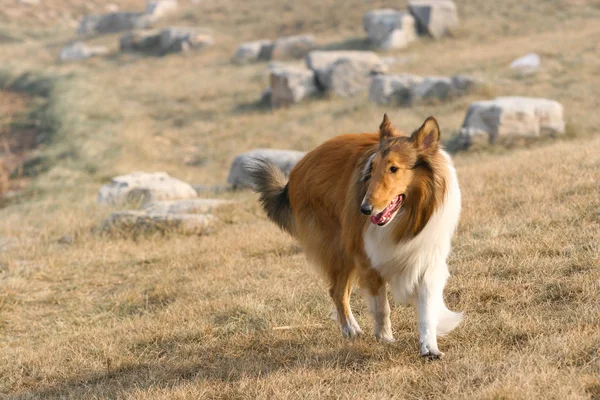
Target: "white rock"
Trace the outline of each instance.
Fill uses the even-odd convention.
[[[381,105],[386,105],[390,104],[395,105],[406,105],[410,104],[411,98],[411,93],[410,91],[412,87],[422,82],[423,78],[415,75],[407,74],[403,74],[399,75],[378,75],[372,78],[369,89],[369,100]]]
[[[462,127],[466,135],[475,135],[485,131],[489,136],[489,142],[493,143],[500,137],[511,135],[532,136],[537,136],[551,134],[561,134],[565,132],[565,125],[563,117],[563,108],[561,104],[555,101],[541,98],[517,97],[499,97],[490,101],[479,101],[471,104],[469,108]]]
[[[536,73],[539,69],[541,62],[540,57],[535,53],[530,53],[515,60],[510,64],[510,68],[515,71],[522,76],[529,75]]]
[[[299,102],[304,99],[318,92],[313,71],[304,68],[292,66],[271,69],[270,79],[271,99],[271,104],[273,108],[286,107]]]
[[[408,5],[409,11],[415,19],[419,34],[424,35],[428,35],[437,39],[450,33],[454,28],[458,26],[458,17],[456,5],[453,0],[409,0]]]
[[[80,23],[77,33],[82,34],[98,34],[113,33],[135,29],[141,29],[150,27],[151,23],[151,18],[147,15],[143,13],[125,12],[114,12],[112,13],[97,15],[89,15],[84,17]]]
[[[248,170],[248,166],[252,164],[255,159],[265,159],[275,163],[287,176],[299,160],[304,157],[305,153],[299,151],[287,150],[265,149],[256,149],[239,155],[232,162],[228,178],[228,182],[236,188],[243,187],[253,187],[253,183]]]
[[[235,201],[210,198],[198,198],[196,199],[179,200],[169,201],[163,201],[151,202],[144,206],[144,211],[151,214],[208,214],[213,212],[218,209],[234,205]]]
[[[146,14],[150,16],[153,21],[155,21],[177,10],[178,6],[178,0],[148,0],[146,4]]]
[[[219,221],[217,217],[209,214],[165,214],[149,213],[142,211],[122,211],[113,213],[104,221],[103,228],[104,232],[121,233],[125,234],[130,233],[163,232],[175,232],[190,235],[204,234],[209,233],[216,229]]]
[[[336,64],[343,60],[350,60],[356,68],[360,68],[366,76],[375,75],[387,72],[387,66],[376,53],[368,51],[311,51],[306,58],[306,63],[308,67],[315,72],[317,80],[320,86],[325,89],[329,89],[333,87],[332,73]]]
[[[328,89],[340,96],[345,97],[353,96],[368,89],[370,80],[375,73],[372,68],[371,64],[358,59],[346,58],[342,58],[334,63],[329,70],[326,80]]]
[[[370,41],[376,46],[381,49],[402,48],[407,46],[408,44],[416,39],[416,30],[414,18],[407,12],[388,9],[372,10],[363,16],[363,25]]]
[[[101,187],[97,199],[98,203],[115,205],[129,203],[143,203],[161,200],[189,199],[197,197],[197,193],[191,185],[187,183],[170,176],[165,172],[146,173],[142,172],[133,172],[135,173],[114,177],[110,183]]]
[[[300,35],[296,36],[283,37],[274,41],[270,59],[277,60],[285,60],[300,59],[306,56],[311,51],[317,47],[317,43],[312,35]]]
[[[67,46],[62,49],[59,55],[59,61],[64,62],[80,61],[97,55],[103,55],[108,53],[108,49],[102,46],[98,46],[94,47],[86,45],[84,42],[79,41],[71,44]]]
[[[41,5],[41,0],[18,0],[18,4],[22,5],[31,6]]]
[[[240,44],[231,61],[236,64],[243,64],[263,60],[270,60],[273,49],[273,41],[269,40],[260,40],[258,41],[248,42]]]
[[[160,49],[162,53],[183,52],[193,49],[202,48],[213,44],[214,42],[212,36],[205,29],[201,29],[184,27],[169,27],[164,29],[160,33]]]

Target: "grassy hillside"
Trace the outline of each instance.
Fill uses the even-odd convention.
[[[240,41],[312,32],[325,48],[368,48],[360,21],[365,11],[382,6],[401,7],[393,2],[336,1],[332,2],[225,1],[209,0],[194,4],[183,1],[179,11],[161,24],[211,27],[217,44],[202,51],[159,58],[118,54],[118,34],[92,38],[91,43],[109,45],[110,55],[74,64],[56,64],[59,49],[75,37],[74,19],[86,12],[104,12],[102,4],[47,0],[36,9],[11,4],[0,9],[0,88],[37,98],[28,114],[44,139],[24,171],[32,176],[25,189],[0,202],[0,398],[489,398],[600,399],[600,114],[600,4],[596,1],[457,1],[462,25],[454,37],[439,41],[421,40],[404,49],[383,53],[400,59],[391,71],[430,75],[472,74],[486,81],[486,89],[449,103],[390,109],[367,102],[366,94],[349,99],[322,98],[272,113],[257,102],[267,83],[266,64],[235,66],[228,61]],[[564,104],[569,134],[562,139],[537,141],[524,148],[504,148],[457,154],[455,160],[463,193],[463,212],[450,263],[452,274],[445,296],[452,309],[465,311],[466,321],[439,344],[448,357],[433,363],[420,360],[414,311],[400,306],[393,307],[392,324],[398,343],[383,346],[368,335],[346,342],[328,316],[331,306],[325,286],[295,243],[266,219],[251,192],[226,193],[241,204],[220,213],[225,224],[216,234],[199,238],[168,235],[128,238],[99,235],[97,228],[112,209],[95,205],[96,190],[113,175],[139,170],[164,171],[197,184],[223,184],[234,155],[256,147],[308,150],[336,134],[375,130],[385,111],[400,128],[413,130],[429,115],[437,116],[446,140],[458,129],[470,102],[499,95],[547,96]],[[543,58],[539,74],[518,80],[508,70],[509,61],[533,50]],[[358,295],[354,297],[355,315],[365,331],[370,331],[370,318]],[[118,2],[123,10],[143,9],[143,1]]]

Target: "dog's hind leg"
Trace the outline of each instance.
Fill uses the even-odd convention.
[[[337,319],[340,325],[344,337],[352,338],[362,333],[361,329],[354,317],[351,310],[349,301],[352,287],[351,282],[351,277],[352,271],[346,268],[341,268],[330,274],[330,295],[334,303],[337,314]]]

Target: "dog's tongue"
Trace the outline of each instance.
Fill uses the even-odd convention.
[[[400,196],[397,196],[381,213],[371,216],[371,219],[370,219],[372,223],[378,225],[387,222],[395,210],[400,200]]]

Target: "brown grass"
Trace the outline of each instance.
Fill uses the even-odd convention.
[[[450,264],[453,274],[445,295],[451,308],[467,312],[464,324],[439,343],[447,358],[433,364],[419,359],[414,311],[397,305],[391,313],[397,344],[383,347],[370,336],[345,342],[328,316],[331,306],[324,285],[294,242],[266,220],[251,192],[227,193],[242,205],[221,215],[226,222],[216,234],[199,238],[160,234],[131,239],[101,235],[95,230],[111,210],[95,205],[96,190],[108,177],[133,170],[164,170],[193,183],[223,184],[229,163],[237,153],[256,147],[308,149],[339,133],[375,130],[385,110],[402,129],[415,129],[428,114],[436,115],[445,138],[460,126],[468,104],[482,96],[476,93],[446,104],[390,110],[368,103],[365,97],[319,99],[273,113],[255,104],[267,83],[264,64],[235,67],[227,62],[239,41],[313,31],[327,48],[365,46],[360,19],[364,11],[393,2],[241,2],[208,0],[196,6],[187,5],[167,23],[212,27],[218,44],[199,53],[161,58],[114,54],[72,65],[55,64],[59,47],[73,38],[72,29],[54,18],[38,22],[28,14],[6,19],[12,39],[0,45],[3,68],[15,77],[27,71],[52,77],[52,88],[40,122],[47,145],[41,152],[46,171],[0,211],[0,398],[487,398],[597,399],[600,394],[600,156],[598,97],[600,90],[600,9],[597,2],[554,1],[458,2],[463,22],[455,37],[436,42],[425,40],[389,54],[407,59],[393,67],[397,72],[448,75],[465,71],[487,80],[494,95],[529,95],[553,98],[564,103],[571,134],[568,138],[530,143],[526,147],[457,155],[455,159],[464,196],[463,213]],[[533,50],[542,55],[542,72],[517,81],[506,68],[511,60]],[[355,296],[356,319],[367,332],[371,322],[363,303]],[[117,51],[117,35],[92,39]],[[79,14],[81,3],[47,2]],[[186,157],[201,161],[186,165]],[[130,7],[144,8],[140,0]]]

